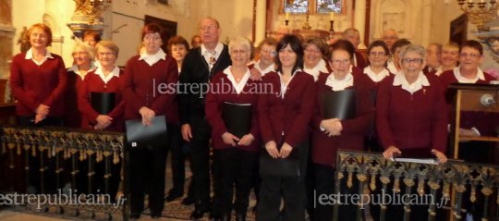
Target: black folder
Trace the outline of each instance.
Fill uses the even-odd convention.
[[[155,116],[152,120],[152,125],[148,126],[143,125],[142,120],[129,120],[125,121],[126,131],[126,135],[127,143],[131,148],[140,147],[148,147],[162,145],[166,144],[167,140],[166,136],[167,128],[165,119],[165,115]]]
[[[300,163],[299,154],[298,148],[294,148],[290,155],[286,158],[272,158],[264,147],[261,151],[259,169],[260,175],[266,175],[286,177],[301,177],[300,167]]]
[[[249,133],[251,128],[252,116],[252,108],[251,104],[246,104],[234,103],[224,102],[222,109],[222,118],[229,133],[230,133],[239,138]]]
[[[114,109],[115,105],[115,93],[106,93],[94,92],[90,92],[90,96],[91,104],[92,108],[100,114],[104,115],[108,114]]]
[[[327,119],[338,118],[341,120],[352,119],[356,117],[356,97],[354,89],[346,89],[341,91],[327,91],[323,95],[322,99],[323,105],[324,118]]]

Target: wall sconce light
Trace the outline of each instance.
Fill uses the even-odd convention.
[[[485,24],[492,20],[496,17],[496,12],[498,7],[497,0],[457,0],[458,4],[460,5],[462,10],[467,14],[471,22],[477,26],[479,32],[484,31],[489,31],[489,27],[485,27]]]

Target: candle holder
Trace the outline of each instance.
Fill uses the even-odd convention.
[[[328,31],[333,32],[334,32],[334,20],[330,20],[330,30]]]

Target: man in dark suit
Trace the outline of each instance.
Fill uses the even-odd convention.
[[[365,59],[362,55],[358,50],[358,46],[360,43],[360,34],[358,30],[354,28],[347,28],[343,33],[343,39],[350,41],[353,45],[355,49],[355,50],[352,63],[353,66],[357,67],[362,70],[367,66],[367,63]]]
[[[179,79],[180,85],[179,93],[181,129],[183,139],[188,142],[191,148],[191,169],[193,173],[193,178],[195,205],[195,209],[190,217],[193,219],[200,219],[210,208],[209,141],[211,134],[211,129],[205,117],[205,99],[209,84],[210,79],[217,73],[222,71],[231,64],[227,46],[219,42],[221,29],[218,21],[209,17],[202,20],[199,24],[199,34],[202,40],[202,45],[198,48],[191,50],[185,57]],[[216,201],[217,189],[217,181],[214,180],[215,199],[211,217],[218,221],[220,215],[217,211]],[[214,172],[216,172],[216,165],[214,165]]]

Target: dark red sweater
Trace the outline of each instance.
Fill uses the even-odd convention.
[[[52,53],[52,58],[47,59],[44,63],[39,66],[30,59],[25,59],[26,53],[21,53],[13,57],[11,68],[10,83],[13,94],[16,100],[16,115],[28,117],[35,115],[37,107],[41,104],[49,106],[49,117],[62,117],[64,112],[64,107],[63,98],[67,84],[67,74],[64,63],[61,57]]]
[[[354,78],[354,82],[352,87],[355,91],[356,105],[356,110],[357,116],[353,119],[341,121],[342,127],[341,135],[329,137],[325,132],[320,130],[320,124],[322,120],[324,120],[322,97],[326,92],[333,89],[325,84],[330,73],[321,73],[316,83],[315,108],[315,112],[312,119],[313,134],[312,137],[312,159],[314,163],[334,167],[336,166],[336,157],[338,149],[351,150],[363,150],[363,137],[373,118],[374,112],[373,106],[369,94],[369,82],[363,74],[353,74]]]
[[[123,123],[123,118],[124,108],[125,104],[122,98],[119,82],[119,77],[114,76],[106,83],[93,71],[88,73],[85,77],[84,81],[78,89],[78,106],[82,115],[82,119],[81,128],[85,129],[89,129],[93,130],[93,127],[96,123],[96,119],[100,114],[92,107],[90,97],[90,92],[109,93],[116,93],[115,98],[115,108],[106,116],[113,118],[112,123],[106,130],[115,131],[123,131],[124,128]],[[124,74],[120,70],[120,75]]]
[[[412,94],[398,86],[393,86],[394,76],[389,76],[380,83],[377,94],[376,113],[377,132],[382,144],[385,149],[391,146],[395,146],[404,152],[404,149],[420,149],[422,155],[430,154],[431,149],[435,149],[445,153],[447,146],[447,128],[448,116],[445,110],[446,106],[442,87],[436,76],[426,76],[430,84]]]
[[[259,140],[260,140],[256,108],[258,99],[258,95],[255,90],[256,89],[260,88],[261,81],[254,81],[249,78],[240,95],[236,93],[235,89],[225,73],[220,72],[211,79],[210,86],[211,90],[207,93],[205,108],[206,117],[212,128],[212,144],[215,149],[221,149],[232,148],[231,146],[223,142],[222,135],[226,132],[228,132],[222,117],[222,107],[225,102],[236,103],[247,103],[251,104],[253,108],[252,121],[250,132],[254,137],[255,139],[250,146],[235,146],[238,148],[249,151],[259,151]],[[226,91],[230,93],[222,93]]]
[[[499,114],[492,112],[468,111],[461,111],[460,115],[461,120],[460,127],[465,129],[469,129],[475,126],[482,136],[496,136],[495,130],[497,126],[497,121],[491,119],[499,119]],[[456,93],[456,89],[449,89],[448,86],[454,83],[459,83],[457,79],[454,74],[453,70],[449,70],[442,73],[439,78],[446,92],[445,92],[448,105],[448,110],[450,123],[455,121],[455,112],[452,108],[453,99]],[[475,84],[489,84],[494,78],[488,74],[484,73],[485,80],[478,80]]]
[[[178,81],[178,74],[177,63],[172,57],[168,55],[165,60],[161,59],[150,67],[144,60],[139,60],[139,54],[129,59],[126,65],[124,75],[120,78],[123,96],[125,103],[125,119],[142,119],[138,109],[145,106],[153,110],[156,115],[166,115],[166,119],[168,123],[175,124],[179,124],[178,107],[176,100],[176,92]]]
[[[263,83],[268,90],[268,93],[260,95],[257,106],[258,110],[258,120],[263,142],[263,145],[272,140],[279,144],[285,142],[294,147],[295,147],[308,139],[308,126],[311,119],[314,106],[314,99],[312,99],[315,93],[314,77],[304,72],[296,72],[295,75],[288,84],[284,98],[282,98],[281,87],[281,82],[277,72],[270,72],[263,77]]]

